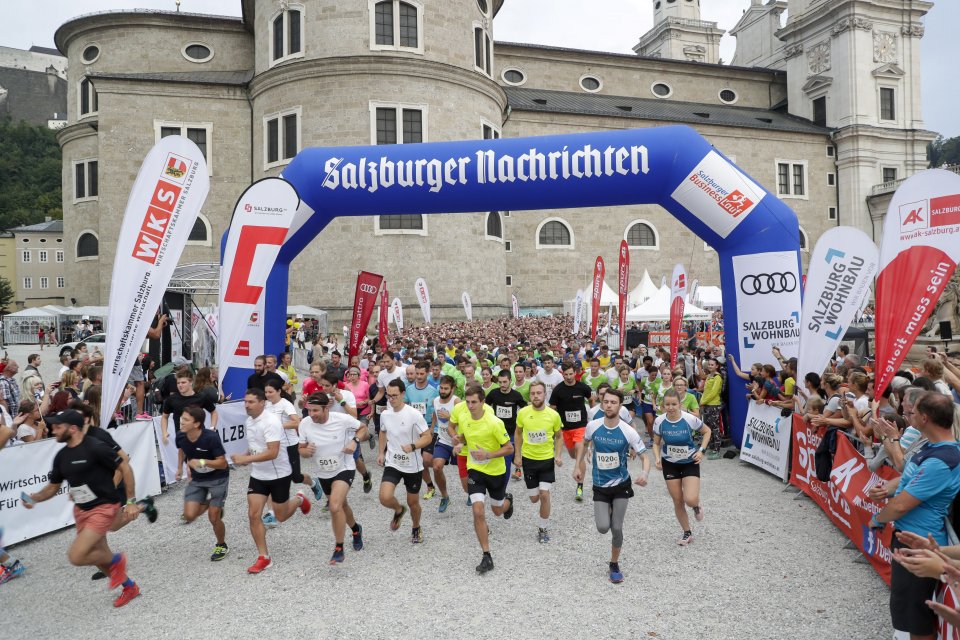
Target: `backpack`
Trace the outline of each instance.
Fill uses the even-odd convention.
[[[830,427],[827,431],[817,448],[814,456],[815,468],[815,472],[818,479],[823,482],[829,482],[837,445],[837,427]]]

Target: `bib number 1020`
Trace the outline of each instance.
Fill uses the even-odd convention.
[[[238,425],[220,427],[221,438],[223,443],[239,441],[245,437],[245,426],[242,424]]]

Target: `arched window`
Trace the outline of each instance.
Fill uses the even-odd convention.
[[[503,231],[502,220],[499,212],[495,211],[492,211],[487,214],[485,229],[485,235],[487,239],[494,239],[503,240]]]
[[[573,235],[570,227],[565,221],[559,218],[549,218],[541,223],[537,231],[537,248],[574,248]]]
[[[659,237],[654,225],[646,220],[636,220],[628,224],[625,239],[631,249],[659,250]]]
[[[377,216],[375,219],[375,235],[388,234],[400,234],[427,235],[426,223],[423,215],[419,214],[401,214],[397,215],[389,215]]]
[[[402,0],[370,0],[371,8],[371,49],[411,50],[420,53],[424,52],[421,34],[423,26],[423,6],[418,2],[409,2]]]
[[[188,237],[188,244],[195,244],[209,246],[212,233],[208,219],[201,213],[198,216]]]
[[[807,234],[801,226],[799,229],[799,240],[800,248],[803,252],[808,250],[808,239]]]
[[[97,257],[99,254],[99,242],[97,236],[91,232],[82,232],[77,241],[76,256],[78,258]]]

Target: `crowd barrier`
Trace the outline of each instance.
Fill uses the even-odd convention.
[[[712,331],[710,332],[695,332],[698,347],[707,348],[715,346],[725,346],[724,331]],[[648,347],[665,347],[669,348],[670,342],[670,331],[650,331],[648,334]],[[680,339],[685,344],[689,337],[688,332],[680,332]]]

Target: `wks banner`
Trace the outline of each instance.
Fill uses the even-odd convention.
[[[591,308],[592,312],[591,323],[591,342],[596,340],[601,299],[605,274],[605,265],[601,256],[596,257],[591,292]]]
[[[100,423],[106,425],[111,419],[161,301],[209,190],[209,175],[203,155],[193,142],[181,136],[167,136],[154,146],[144,160],[130,194],[117,241],[111,284],[103,372]]]
[[[425,323],[429,324],[431,321],[431,313],[429,292],[425,280],[421,277],[416,280],[415,285],[415,291]]]
[[[884,465],[876,472],[870,471],[864,458],[859,454],[846,437],[838,433],[836,452],[829,482],[822,482],[816,478],[814,456],[825,429],[819,431],[804,422],[800,416],[794,415],[792,429],[792,458],[790,484],[796,486],[817,503],[834,523],[859,549],[886,583],[890,585],[892,553],[890,547],[893,526],[889,525],[879,532],[869,529],[870,518],[885,506],[886,502],[876,503],[867,496],[871,488],[898,477],[893,468]]]
[[[895,193],[888,208],[880,250],[880,270],[876,287],[876,371],[875,397],[880,398],[922,329],[960,261],[960,176],[946,170],[935,169],[919,172],[906,180]]]
[[[461,298],[465,313],[465,316],[468,321],[472,321],[472,302],[470,296],[468,292],[464,291],[462,294]]]
[[[572,331],[576,335],[580,333],[582,320],[584,313],[584,294],[583,290],[578,290],[575,299],[573,325]]]
[[[265,314],[264,287],[299,206],[300,200],[294,188],[287,182],[279,178],[265,178],[248,187],[237,201],[228,234],[223,246],[219,299],[219,335],[217,359],[222,379],[226,378],[229,367],[252,369],[255,358],[266,350],[263,341]]]
[[[380,297],[378,321],[378,339],[381,349],[383,350],[387,349],[389,329],[389,319],[388,321],[389,311],[388,292],[386,282],[384,282],[380,293]]]
[[[620,351],[621,357],[624,353],[626,340],[626,313],[627,299],[629,291],[629,248],[626,240],[622,240],[620,246],[619,252],[618,285],[618,319]]]
[[[772,358],[772,347],[779,347],[785,359],[797,356],[799,345],[801,300],[798,270],[797,253],[790,251],[783,251],[734,256],[732,260],[736,286],[735,291],[738,323],[740,367],[748,367],[755,362],[769,362]]]
[[[872,240],[860,230],[849,227],[833,227],[820,237],[810,259],[804,294],[798,361],[798,379],[802,380],[808,372],[822,374],[849,326],[869,294],[873,279],[877,272],[878,251]]]
[[[685,270],[682,264],[677,263],[674,268],[671,281],[670,329],[670,350],[671,368],[676,367],[677,353],[679,345],[687,291]]]
[[[347,362],[360,353],[379,292],[384,277],[377,274],[361,271],[358,275],[355,291],[355,297],[349,335]]]
[[[512,294],[511,297],[512,313],[514,318],[519,318],[519,304],[516,295]]]
[[[781,408],[750,402],[741,445],[740,459],[755,465],[787,482],[789,469],[789,447],[791,431],[791,417],[781,417]]]
[[[398,332],[403,331],[404,322],[402,305],[399,297],[395,297],[391,304],[391,309],[394,323],[397,328]]]
[[[246,414],[243,401],[238,400],[215,405],[218,416],[217,432],[220,437],[225,450],[227,461],[231,461],[234,455],[248,452],[247,435],[245,427]],[[162,444],[161,417],[153,417],[153,425],[156,436],[157,449],[159,450],[165,481],[169,484],[175,484],[178,456],[172,424],[168,425],[170,429],[167,444]],[[206,412],[205,427],[212,428],[210,414]]]

